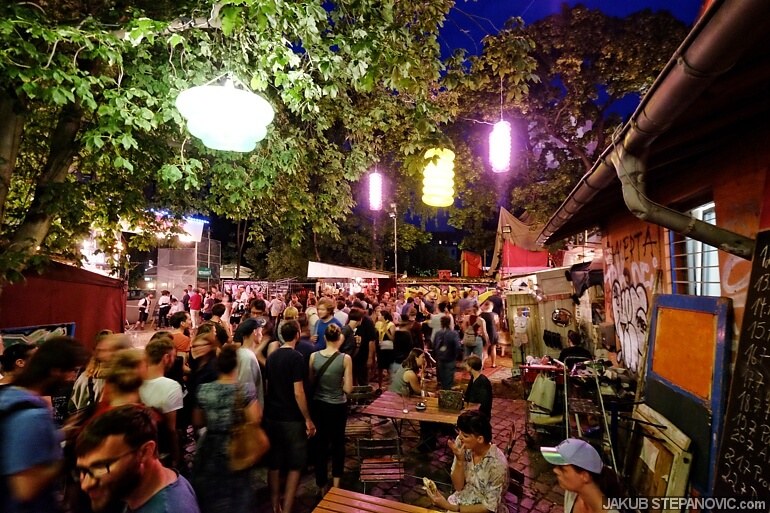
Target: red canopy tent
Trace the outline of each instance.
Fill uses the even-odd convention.
[[[537,238],[543,227],[537,224],[526,214],[520,219],[514,216],[507,210],[501,207],[498,222],[498,239],[495,247],[491,269],[499,272],[501,277],[514,274],[528,274],[548,268],[548,252],[537,243]]]
[[[122,332],[125,326],[126,306],[126,292],[123,281],[57,262],[52,262],[45,270],[43,274],[28,272],[25,276],[27,282],[5,285],[0,296],[0,329],[75,322],[75,337],[90,348],[94,336],[103,329],[108,329],[114,332]]]

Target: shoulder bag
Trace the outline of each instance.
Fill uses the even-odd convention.
[[[231,471],[235,472],[248,469],[257,463],[270,450],[270,443],[266,433],[259,423],[247,421],[245,415],[246,399],[242,387],[238,385],[233,404],[233,421],[230,431],[231,436],[229,446],[229,466]]]
[[[311,385],[311,390],[310,397],[313,398],[320,382],[321,378],[331,364],[341,353],[338,351],[331,356],[319,370],[315,376],[314,381]]]
[[[477,347],[478,341],[475,332],[472,328],[470,328],[463,331],[463,338],[462,342],[464,346],[469,347]]]

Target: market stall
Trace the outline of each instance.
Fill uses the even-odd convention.
[[[318,279],[317,292],[322,293],[328,289],[343,289],[352,294],[366,290],[373,291],[385,290],[390,288],[394,283],[392,275],[381,271],[377,271],[354,267],[348,267],[318,262],[308,261],[307,279]]]

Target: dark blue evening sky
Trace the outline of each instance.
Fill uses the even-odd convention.
[[[560,11],[562,3],[573,5],[582,4],[590,8],[597,8],[606,13],[614,16],[623,17],[646,8],[656,10],[667,10],[689,26],[693,24],[702,4],[702,0],[586,0],[581,2],[556,0],[457,0],[441,33],[441,45],[444,56],[450,55],[455,48],[464,48],[474,55],[481,52],[481,41],[485,35],[497,33],[511,17],[521,16],[526,24],[530,24],[548,15]]]

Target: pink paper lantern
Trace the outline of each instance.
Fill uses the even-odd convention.
[[[383,181],[382,176],[379,172],[370,173],[369,180],[369,201],[370,209],[373,210],[378,211],[382,209],[382,187]]]
[[[511,159],[511,126],[509,122],[501,120],[495,124],[492,132],[489,138],[489,149],[490,163],[495,173],[501,173],[509,171]]]

